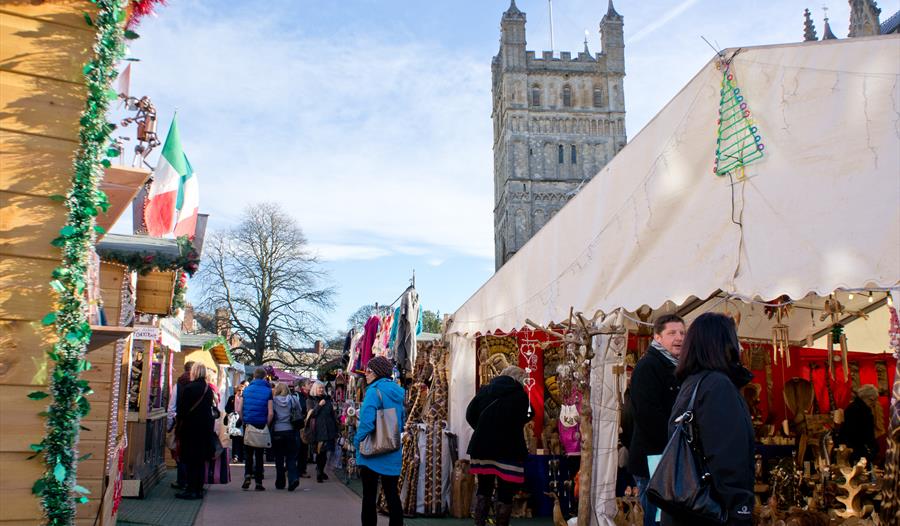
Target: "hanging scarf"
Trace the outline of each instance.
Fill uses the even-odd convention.
[[[664,347],[660,343],[655,340],[651,341],[651,347],[659,351],[662,355],[664,357],[669,360],[672,364],[677,366],[678,362],[678,358],[673,355]]]

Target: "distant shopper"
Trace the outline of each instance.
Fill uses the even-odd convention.
[[[741,349],[734,320],[730,317],[719,313],[706,313],[699,316],[691,325],[684,338],[682,355],[675,374],[682,386],[669,418],[668,436],[676,430],[674,420],[685,412],[695,387],[699,384],[693,410],[693,420],[706,461],[717,500],[727,512],[727,525],[751,525],[755,502],[754,487],[754,470],[755,436],[748,408],[740,389],[752,380],[752,374],[739,363]],[[694,517],[673,517],[663,512],[663,524],[692,526],[699,523]]]
[[[338,434],[338,421],[331,397],[325,393],[325,384],[318,381],[313,385],[307,404],[308,414],[306,425],[313,425],[312,436],[310,443],[316,458],[317,482],[321,483],[328,479],[325,469],[328,453],[334,447],[334,441]]]
[[[213,415],[214,401],[214,394],[206,380],[207,368],[201,363],[194,363],[191,369],[190,382],[182,388],[177,405],[176,430],[179,446],[179,457],[185,465],[186,479],[186,488],[175,497],[185,499],[198,499],[202,498],[205,463],[211,459],[215,453],[213,441],[214,425],[215,420]]]
[[[305,419],[307,403],[309,392],[311,382],[307,379],[298,379],[295,384],[295,394],[296,398],[304,412],[304,421],[299,425],[297,440],[298,447],[297,458],[297,467],[300,478],[310,478],[307,472],[307,468],[309,457],[309,446],[301,439],[299,434],[306,425]]]
[[[243,396],[236,401],[236,409],[240,415],[245,425],[245,437],[247,426],[252,426],[258,429],[265,429],[272,420],[274,415],[272,390],[266,378],[266,371],[261,367],[257,367],[253,375],[253,379],[243,391]],[[255,479],[255,490],[260,491],[266,490],[262,483],[264,471],[264,457],[265,449],[249,446],[245,441],[244,445],[245,463],[245,478],[241,488],[246,490],[250,488],[251,479]]]
[[[865,384],[857,390],[853,399],[844,411],[844,420],[837,438],[838,444],[843,444],[852,449],[849,459],[854,464],[861,458],[865,457],[870,467],[874,464],[878,451],[878,446],[875,434],[875,418],[870,406],[878,402],[878,390],[874,385]]]
[[[640,501],[644,512],[643,525],[648,526],[656,525],[656,507],[646,499],[646,491],[649,480],[648,455],[661,455],[668,441],[669,416],[679,392],[679,384],[675,373],[685,334],[684,320],[675,314],[665,314],[655,320],[653,330],[653,340],[644,356],[639,360],[633,372],[629,389],[630,397],[632,426],[630,444],[628,451],[628,469],[634,478],[638,488]]]
[[[171,391],[170,397],[167,409],[167,432],[170,434],[167,437],[167,445],[171,451],[172,456],[176,460],[177,474],[176,481],[171,484],[172,488],[182,490],[186,487],[186,478],[185,465],[180,461],[177,450],[177,440],[175,429],[177,410],[177,404],[178,396],[182,388],[190,382],[190,372],[194,362],[189,361],[184,364],[183,372],[176,381],[175,387]]]
[[[364,456],[359,454],[359,443],[376,430],[376,417],[379,410],[394,409],[401,430],[405,419],[404,398],[406,393],[401,386],[391,380],[393,365],[384,357],[376,356],[369,360],[365,371],[367,386],[364,400],[360,408],[358,428],[353,440],[356,452],[356,460],[363,486],[363,493],[361,517],[362,526],[375,526],[377,522],[376,504],[378,493],[378,483],[380,478],[389,512],[389,526],[399,526],[403,524],[403,513],[398,484],[402,460],[402,448],[395,451],[374,456]]]
[[[291,421],[292,414],[296,411],[302,411],[297,400],[291,394],[287,384],[278,383],[273,390],[273,400],[274,418],[272,428],[272,442],[275,456],[276,472],[276,479],[275,483],[276,489],[284,489],[287,475],[287,487],[288,491],[294,491],[299,484],[299,478],[297,470],[297,433]]]
[[[226,424],[229,430],[229,434],[232,444],[232,461],[236,463],[244,463],[242,427],[243,423],[236,409],[237,400],[241,398],[243,390],[249,382],[244,381],[235,387],[235,393],[229,397],[225,407],[226,417]]]
[[[525,370],[515,366],[508,366],[487,385],[482,387],[467,407],[466,420],[474,430],[467,451],[471,459],[471,473],[477,475],[478,483],[474,516],[476,526],[486,525],[492,499],[496,490],[497,502],[495,512],[497,526],[508,526],[510,522],[513,496],[524,481],[524,465],[528,452],[524,436],[524,427],[532,418],[529,408],[528,396],[524,388]]]

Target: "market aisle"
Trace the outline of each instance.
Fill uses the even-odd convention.
[[[359,524],[361,499],[332,475],[329,481],[319,484],[313,479],[301,479],[301,485],[293,492],[274,488],[275,471],[274,466],[266,465],[264,484],[267,488],[265,492],[243,491],[240,487],[243,477],[243,466],[232,465],[232,480],[231,484],[210,486],[194,526],[211,526],[259,524],[315,524],[323,526],[354,526]],[[387,518],[379,517],[379,525],[387,523]]]

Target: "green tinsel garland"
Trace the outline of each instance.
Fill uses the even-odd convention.
[[[184,271],[191,277],[199,268],[200,257],[190,239],[186,236],[181,236],[176,240],[179,251],[178,257],[158,251],[150,252],[120,251],[98,248],[98,255],[105,261],[121,264],[138,273],[144,275],[152,271]]]
[[[47,417],[46,434],[40,443],[31,445],[32,450],[43,455],[46,468],[44,474],[33,486],[33,492],[40,497],[46,524],[54,526],[70,525],[75,522],[76,502],[87,503],[88,490],[76,484],[77,463],[88,456],[77,458],[77,445],[81,426],[79,421],[91,411],[86,396],[92,393],[87,381],[79,377],[92,366],[86,359],[86,350],[91,334],[86,314],[85,289],[87,285],[88,253],[100,228],[95,226],[95,217],[108,207],[107,197],[98,188],[103,169],[111,163],[104,157],[114,157],[117,152],[109,147],[109,137],[115,126],[105,119],[110,101],[117,98],[117,93],[109,87],[117,76],[116,65],[125,52],[125,38],[135,38],[137,34],[125,31],[127,0],[92,0],[98,8],[94,19],[85,13],[85,22],[97,28],[94,56],[83,68],[87,94],[85,108],[80,120],[79,147],[74,164],[71,189],[65,198],[68,214],[67,223],[52,244],[62,249],[62,264],[53,271],[52,289],[58,294],[57,309],[42,320],[44,325],[54,325],[59,340],[47,354],[56,363],[51,375],[49,392],[37,391],[28,394],[29,398],[39,400],[52,396],[52,401],[43,416]]]

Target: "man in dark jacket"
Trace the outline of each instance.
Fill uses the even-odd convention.
[[[874,385],[866,384],[858,389],[853,399],[844,412],[844,420],[839,433],[837,443],[845,445],[853,450],[849,458],[854,465],[862,456],[866,458],[870,469],[875,461],[878,451],[878,446],[875,436],[875,421],[873,413],[869,406],[868,402],[878,403],[878,390]]]
[[[647,500],[645,495],[650,476],[647,459],[648,455],[661,455],[668,441],[668,427],[670,414],[679,391],[678,382],[675,377],[675,369],[685,333],[685,322],[674,313],[660,316],[654,323],[654,339],[645,355],[639,360],[632,374],[630,389],[633,426],[628,454],[628,468],[639,488],[641,503],[644,510],[644,526],[656,525],[656,507]]]
[[[478,476],[478,489],[474,514],[476,526],[485,526],[496,481],[497,491],[496,526],[508,526],[512,509],[512,498],[519,485],[524,482],[524,463],[528,455],[523,429],[531,418],[528,396],[523,386],[525,371],[518,367],[508,366],[486,386],[481,389],[467,407],[466,420],[474,430],[467,451],[471,458],[471,473]]]
[[[300,431],[305,425],[305,421],[307,402],[309,395],[310,381],[306,379],[298,379],[295,384],[295,395],[300,406],[303,410],[304,421],[300,426]],[[308,460],[309,456],[309,449],[308,445],[300,439],[300,433],[297,434],[298,450],[298,454],[297,458],[298,466],[298,473],[301,478],[309,478],[307,471]]]

